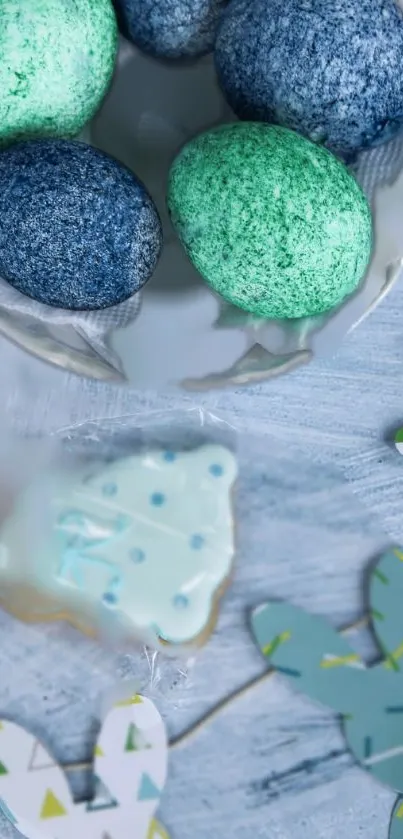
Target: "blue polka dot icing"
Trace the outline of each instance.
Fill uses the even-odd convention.
[[[223,474],[223,467],[219,464],[213,463],[209,468],[210,474],[214,476],[215,477],[221,477]]]
[[[160,507],[164,505],[166,499],[164,494],[160,492],[154,492],[151,496],[150,501],[152,505],[156,507]]]
[[[237,115],[243,119],[277,123],[298,131],[313,140],[321,143],[347,159],[353,157],[358,150],[371,147],[388,139],[400,131],[403,123],[403,12],[396,0],[360,0],[359,4],[346,0],[232,0],[224,14],[217,39],[215,54],[216,66],[220,84],[229,103]]]
[[[146,558],[145,552],[142,549],[138,548],[131,548],[129,555],[132,562],[136,564],[139,564],[144,562]]]
[[[121,302],[140,290],[152,274],[157,262],[162,242],[161,224],[155,207],[145,188],[132,173],[112,158],[93,148],[80,143],[58,140],[45,140],[18,144],[0,154],[0,274],[19,291],[42,303],[67,309],[80,310],[102,309]]]
[[[163,457],[163,458],[167,463],[171,463],[175,461],[177,456],[175,452],[169,450],[164,452]]]
[[[189,600],[187,596],[183,594],[178,594],[174,597],[173,601],[174,607],[177,609],[183,609],[187,608],[189,604]]]
[[[228,0],[115,0],[119,23],[124,35],[144,51],[158,57],[172,59],[196,57],[209,52],[213,49],[218,23]]]
[[[117,604],[118,600],[118,598],[116,594],[112,592],[105,592],[103,595],[102,599],[105,604],[109,606],[113,606]]]
[[[194,533],[190,538],[190,542],[191,548],[195,550],[199,550],[203,547],[205,543],[205,539],[204,536],[198,533]]]
[[[113,638],[122,626],[126,636],[158,647],[161,640],[177,646],[204,639],[219,598],[231,574],[234,551],[232,492],[237,473],[237,464],[233,453],[223,446],[207,444],[188,451],[175,451],[175,463],[164,459],[164,449],[151,449],[97,467],[88,482],[88,468],[79,473],[76,483],[64,475],[51,476],[56,490],[50,494],[48,515],[50,526],[33,546],[30,555],[33,585],[36,592],[43,593],[55,612],[62,612],[92,633],[98,633],[101,624],[103,638],[110,631]],[[6,558],[12,558],[12,580],[25,585],[25,562],[19,566],[21,532],[27,532],[40,487],[34,485],[28,489],[21,505],[1,527],[0,536]],[[0,586],[8,580],[7,564],[0,566]],[[221,476],[218,480],[210,470],[213,465],[221,466]],[[118,492],[109,495],[105,487],[116,487]]]

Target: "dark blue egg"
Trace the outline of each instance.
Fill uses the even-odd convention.
[[[121,302],[140,290],[152,274],[157,262],[162,242],[161,224],[155,207],[145,188],[131,172],[109,156],[85,144],[56,140],[25,142],[0,153],[0,275],[21,292],[42,303],[73,310],[101,309]]]
[[[345,157],[353,157],[358,150],[374,146],[390,138],[400,130],[403,124],[403,12],[395,0],[269,0],[232,0],[223,16],[216,43],[216,66],[221,86],[229,103],[238,116],[244,119],[277,123],[296,130]]]
[[[196,57],[210,52],[213,48],[218,24],[222,11],[228,0],[114,0],[118,17],[123,34],[141,49],[157,57],[171,59]]]

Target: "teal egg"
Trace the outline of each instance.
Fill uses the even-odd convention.
[[[321,314],[337,306],[356,289],[364,274],[371,254],[372,240],[372,223],[369,205],[358,184],[343,164],[327,150],[284,128],[258,123],[226,124],[205,133],[188,142],[174,161],[169,175],[168,206],[173,224],[191,260],[212,289],[232,304],[263,318],[290,319]]]
[[[22,0],[0,0],[0,144],[5,145],[17,140],[39,137],[71,137],[77,134],[96,112],[106,92],[112,77],[117,51],[117,23],[111,0]]]

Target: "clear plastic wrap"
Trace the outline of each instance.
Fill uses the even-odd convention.
[[[0,570],[1,598],[10,612],[26,620],[64,620],[122,650],[140,642],[173,655],[203,644],[213,628],[220,600],[231,578],[235,550],[234,537],[233,490],[237,474],[234,434],[226,423],[199,411],[139,417],[134,424],[95,422],[53,438],[51,468],[37,470],[32,480],[27,474],[24,491],[15,493],[13,510],[4,516],[0,535],[4,560]]]
[[[335,785],[325,814],[339,825],[342,801],[345,815],[354,805],[370,839],[386,835],[371,811],[363,822],[369,781],[347,752],[337,718],[294,690],[288,690],[284,678],[271,674],[251,634],[251,614],[257,606],[275,598],[327,618],[334,627],[348,629],[349,641],[367,662],[377,651],[365,624],[366,605],[362,584],[371,560],[390,544],[371,510],[362,507],[333,463],[317,463],[293,438],[286,439],[273,426],[266,433],[240,433],[215,417],[198,411],[124,416],[112,421],[102,419],[62,431],[44,445],[44,460],[38,450],[30,474],[63,462],[63,469],[75,462],[97,463],[132,451],[133,445],[172,445],[179,438],[190,447],[212,442],[229,447],[237,456],[239,479],[235,493],[236,553],[233,577],[222,602],[216,627],[202,651],[191,651],[174,658],[165,654],[165,649],[151,650],[138,645],[99,644],[62,622],[27,627],[0,611],[0,627],[2,632],[0,702],[3,716],[16,722],[45,742],[66,770],[74,792],[82,801],[94,790],[88,770],[101,721],[112,700],[137,691],[152,701],[166,724],[169,745],[169,769],[156,816],[172,838],[219,836],[224,819],[230,831],[246,823],[247,836],[260,833],[263,807],[269,827],[276,824],[283,835],[292,836],[297,818],[303,839],[311,839],[312,785],[318,787],[328,781]],[[390,811],[389,801],[385,807],[385,825]],[[295,774],[299,792],[295,806]]]

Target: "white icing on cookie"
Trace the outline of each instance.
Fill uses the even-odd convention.
[[[229,450],[217,445],[206,445],[190,452],[150,451],[115,462],[93,475],[85,475],[74,485],[64,480],[54,484],[50,506],[51,527],[45,538],[33,540],[29,558],[30,576],[34,586],[53,600],[56,607],[100,616],[100,607],[112,613],[135,634],[151,634],[172,643],[188,642],[203,632],[208,624],[216,595],[230,574],[234,551],[233,523],[231,493],[237,470],[235,458]],[[6,523],[1,534],[2,555],[9,558],[5,568],[0,568],[0,580],[15,575],[21,534],[29,503],[26,498],[23,504]]]

